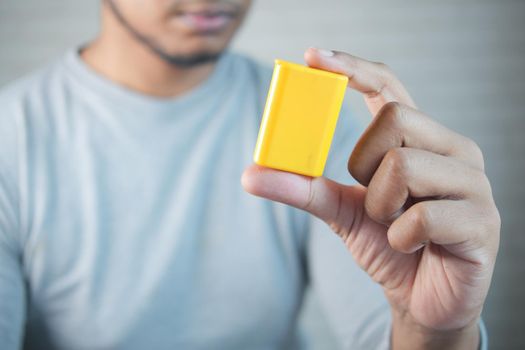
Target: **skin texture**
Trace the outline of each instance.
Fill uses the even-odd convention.
[[[349,172],[361,185],[345,186],[323,177],[313,178],[252,165],[243,173],[242,184],[246,191],[258,196],[285,203],[307,211],[325,221],[340,237],[358,264],[382,287],[391,306],[393,317],[392,345],[394,349],[476,349],[479,342],[477,324],[489,288],[499,243],[500,219],[484,169],[483,156],[478,146],[471,140],[443,127],[418,110],[405,88],[385,65],[366,61],[341,52],[336,53],[311,48],[304,55],[309,66],[348,75],[349,87],[362,93],[373,119],[351,154],[348,163]]]

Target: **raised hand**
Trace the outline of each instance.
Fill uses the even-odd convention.
[[[366,61],[344,53],[313,49],[309,49],[304,56],[309,66],[348,75],[349,87],[361,92],[374,119],[360,139],[349,159],[348,168],[351,174],[362,185],[346,186],[323,177],[311,178],[253,165],[244,172],[242,180],[245,190],[255,195],[281,202],[303,209],[325,221],[342,239],[358,264],[377,282],[381,284],[392,308],[393,320],[392,345],[396,348],[425,348],[429,347],[476,348],[478,341],[477,323],[489,288],[499,243],[500,219],[484,169],[482,153],[473,141],[442,126],[418,110],[404,87],[385,65]]]

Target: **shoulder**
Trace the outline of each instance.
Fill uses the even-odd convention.
[[[41,130],[41,126],[50,112],[50,106],[57,100],[56,95],[59,89],[65,91],[62,74],[59,73],[60,61],[56,61],[8,84],[0,89],[0,170],[2,177],[11,176],[16,173],[17,165],[17,160],[23,140],[32,141],[35,136],[31,131]]]
[[[58,93],[63,93],[66,91],[65,84],[65,74],[63,73],[62,60],[57,60],[8,84],[0,89],[0,123],[9,123],[33,113],[41,113],[46,110],[46,106],[52,101],[57,100],[53,97]]]
[[[8,102],[12,102],[29,97],[36,92],[44,92],[48,87],[62,78],[63,74],[61,74],[63,63],[63,58],[59,58],[13,81],[5,85],[0,88],[0,101],[4,103]]]
[[[0,89],[0,217],[4,217],[4,225],[0,229],[0,239],[14,249],[18,249],[17,240],[18,225],[17,212],[17,205],[20,201],[20,176],[19,176],[21,161],[25,154],[25,147],[28,142],[32,142],[35,136],[30,130],[39,130],[34,124],[38,115],[44,115],[47,110],[46,106],[49,102],[52,88],[55,65],[51,64],[8,84]]]
[[[64,56],[8,84],[0,89],[0,147],[6,147],[6,143],[13,139],[16,135],[22,135],[30,130],[42,130],[41,126],[49,121],[50,116],[59,109],[63,109],[63,102],[67,100],[68,96],[71,92],[66,66],[64,62],[65,56]]]

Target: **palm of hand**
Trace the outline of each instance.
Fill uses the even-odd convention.
[[[342,53],[326,53],[316,50],[308,50],[305,57],[310,66],[347,75],[350,87],[362,93],[373,119],[352,152],[349,161],[349,173],[362,185],[346,186],[322,177],[313,178],[255,166],[249,167],[243,175],[243,186],[250,193],[294,206],[307,211],[326,222],[342,239],[356,262],[377,282],[381,284],[395,317],[393,324],[398,326],[395,339],[399,344],[405,340],[399,338],[420,330],[420,334],[463,333],[455,339],[458,346],[475,344],[478,339],[474,330],[489,288],[499,243],[500,217],[494,202],[489,182],[485,174],[483,157],[479,148],[473,141],[442,126],[417,109],[409,94],[385,65],[370,62]]]
[[[354,213],[355,217],[352,222],[332,223],[331,227],[342,239],[355,260],[371,277],[375,281],[381,284],[391,305],[403,314],[408,314],[415,322],[428,328],[438,330],[457,329],[476,319],[485,298],[486,280],[490,280],[491,271],[478,262],[466,260],[455,255],[469,248],[459,245],[443,246],[430,243],[415,252],[407,254],[394,250],[389,243],[387,235],[388,227],[378,223],[369,218],[364,207],[364,198],[367,190],[360,186],[346,187],[349,196],[341,201],[341,211]],[[457,314],[464,316],[458,320]]]

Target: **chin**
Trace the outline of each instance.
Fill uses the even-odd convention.
[[[174,43],[167,51],[174,55],[191,56],[206,54],[212,55],[216,55],[220,54],[226,50],[229,43],[229,39],[222,39],[218,40],[215,38],[189,38],[187,39],[183,39]],[[179,45],[184,42],[183,46]]]
[[[205,64],[213,63],[217,61],[220,57],[224,49],[217,49],[203,48],[196,50],[188,50],[166,51],[158,49],[154,49],[154,50],[160,58],[171,65],[181,68],[190,68],[199,66]]]
[[[164,36],[166,40],[162,40],[166,45],[164,46],[169,52],[190,55],[202,53],[208,53],[219,54],[226,49],[234,36],[238,28],[238,23],[219,30],[202,31],[192,30],[178,26],[170,27],[165,33],[170,33],[168,37]]]

